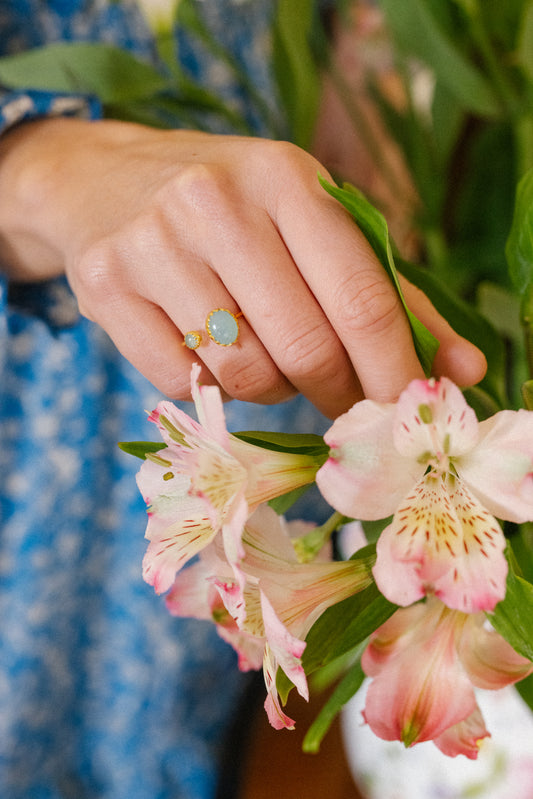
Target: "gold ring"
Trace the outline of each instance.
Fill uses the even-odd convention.
[[[183,340],[182,345],[192,350],[197,349],[200,345],[202,341],[202,337],[199,331],[191,331],[186,333]]]

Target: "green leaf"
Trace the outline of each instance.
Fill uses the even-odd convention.
[[[436,339],[414,315],[407,307],[400,285],[392,252],[386,220],[378,210],[368,202],[361,192],[349,184],[344,184],[342,189],[319,177],[320,182],[324,189],[339,201],[351,214],[358,226],[369,242],[379,260],[389,275],[396,289],[404,307],[410,323],[414,344],[418,357],[426,375],[430,375],[433,361],[439,345]]]
[[[166,444],[162,442],[142,441],[131,441],[127,442],[118,442],[118,447],[126,453],[137,457],[144,460],[149,453],[156,453],[166,448]]]
[[[494,413],[505,406],[506,357],[505,346],[501,337],[490,322],[471,305],[452,293],[444,283],[427,268],[417,266],[398,258],[398,269],[406,278],[423,291],[441,315],[445,318],[455,331],[479,347],[487,359],[487,374],[479,385],[481,389],[486,392],[495,404],[489,413]]]
[[[506,245],[505,252],[509,268],[509,274],[514,285],[519,294],[523,297],[530,291],[533,280],[533,169],[530,169],[521,179],[517,188],[512,225]]]
[[[533,674],[527,677],[523,680],[515,684],[515,686],[520,696],[524,700],[531,710],[533,710]]]
[[[303,743],[303,751],[309,753],[317,753],[320,747],[320,743],[329,729],[335,717],[345,704],[352,698],[362,685],[365,675],[358,660],[339,683],[324,705],[305,735]]]
[[[518,46],[516,50],[516,56],[519,63],[528,77],[530,81],[533,81],[533,49],[531,45],[533,38],[533,4],[532,0],[522,3],[522,17],[519,29],[519,33]]]
[[[518,526],[518,529],[511,539],[512,549],[515,556],[519,564],[520,572],[520,576],[527,580],[528,582],[533,583],[533,522],[528,522]]]
[[[500,107],[490,84],[473,63],[468,60],[458,47],[451,33],[445,29],[437,15],[434,4],[426,0],[380,0],[380,4],[384,11],[395,41],[400,48],[411,56],[417,56],[434,71],[437,80],[443,83],[465,109],[484,116],[493,116],[499,113]]]
[[[506,594],[505,598],[495,606],[494,613],[486,614],[494,627],[519,654],[533,661],[533,585],[518,575],[514,565],[515,559],[509,543],[506,550],[509,567]]]
[[[274,498],[268,502],[271,508],[279,515],[284,515],[292,506],[298,500],[309,490],[312,484],[307,484],[292,490],[280,496]]]
[[[279,0],[273,27],[273,67],[278,89],[291,129],[291,140],[305,149],[309,148],[314,130],[314,125],[318,108],[321,89],[320,77],[312,49],[312,38],[315,21],[315,0]]]
[[[136,58],[131,54],[117,47],[105,44],[80,42],[76,43],[58,43],[0,59],[0,82],[6,86],[19,89],[30,88],[43,90],[96,95],[105,104],[119,103],[148,97],[167,88],[167,80],[152,66]]]
[[[328,457],[329,449],[321,436],[314,434],[293,434],[277,432],[259,431],[241,431],[231,433],[239,439],[256,446],[276,451],[310,455],[314,456],[325,461]]]

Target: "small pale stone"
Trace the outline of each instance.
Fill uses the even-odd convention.
[[[224,309],[217,309],[209,314],[206,324],[207,330],[212,339],[218,344],[225,346],[230,346],[236,342],[239,334],[239,325],[237,319],[234,314]]]
[[[195,331],[187,333],[184,337],[184,343],[186,347],[190,349],[194,349],[198,348],[201,342],[201,334]]]

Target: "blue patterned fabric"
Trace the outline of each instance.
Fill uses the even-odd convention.
[[[222,746],[244,685],[233,652],[206,623],[173,618],[141,576],[146,514],[134,478],[139,462],[118,450],[117,441],[152,437],[144,410],[153,408],[161,397],[118,353],[103,331],[79,315],[74,299],[63,279],[30,286],[11,285],[0,277],[0,795],[7,799],[203,799],[215,796]],[[154,57],[149,30],[135,4],[82,0],[0,0],[0,43],[4,54],[59,40],[107,40],[130,48],[146,57]],[[268,72],[262,47],[268,17],[266,0],[201,0],[202,11],[214,31],[220,34],[268,95]],[[29,90],[2,94],[0,117],[3,131],[20,120],[47,114],[81,114],[97,117],[101,112],[98,99],[53,95]],[[228,407],[229,429],[323,430],[323,422],[302,399],[269,409],[232,402]],[[209,85],[224,74],[192,40],[182,47],[195,75]],[[244,94],[228,80],[216,90],[243,103]]]

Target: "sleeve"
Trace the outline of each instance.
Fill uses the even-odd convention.
[[[57,94],[52,92],[32,90],[23,91],[0,90],[0,135],[21,122],[45,116],[75,116],[93,119],[102,118],[102,108],[98,98],[79,95]]]

